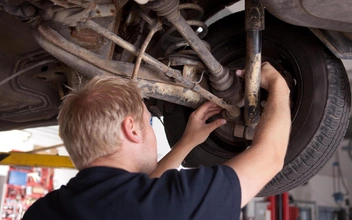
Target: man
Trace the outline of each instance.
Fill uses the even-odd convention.
[[[195,169],[176,171],[184,158],[195,146],[203,142],[213,130],[225,123],[224,119],[219,119],[207,125],[206,120],[222,110],[208,101],[191,114],[184,136],[161,161],[157,163],[156,139],[149,122],[151,117],[143,102],[137,87],[133,82],[112,77],[96,77],[82,87],[68,95],[63,102],[59,115],[60,134],[71,157],[79,172],[69,183],[34,203],[24,216],[24,220],[31,219],[141,219],[239,219],[240,208],[247,204],[275,174],[282,169],[285,154],[288,143],[290,127],[289,90],[284,79],[269,63],[263,63],[262,68],[262,77],[261,86],[269,92],[268,99],[251,147],[239,155],[223,164],[209,168],[202,167]],[[239,76],[245,71],[238,71]]]

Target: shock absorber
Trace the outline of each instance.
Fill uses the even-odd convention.
[[[246,21],[245,25],[246,29],[246,46],[247,50],[246,57],[246,64],[245,87],[245,109],[244,118],[246,126],[254,128],[258,123],[260,116],[260,107],[259,103],[260,101],[259,92],[260,88],[261,68],[261,61],[262,39],[262,30],[264,30],[264,8],[260,0],[245,0]]]

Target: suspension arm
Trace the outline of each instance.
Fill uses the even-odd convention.
[[[166,101],[193,108],[196,108],[204,102],[204,98],[190,89],[185,88],[164,75],[154,73],[158,71],[149,65],[141,65],[139,71],[138,85],[144,95],[150,97]],[[109,69],[112,67],[116,67],[115,71],[111,72],[106,70],[109,68],[102,69],[96,65],[102,61],[100,57],[96,55],[94,63],[90,63],[85,57],[80,57],[73,54],[49,41],[38,32],[34,32],[34,36],[39,45],[45,50],[52,54],[55,57],[78,71],[89,78],[99,75],[113,74],[125,78],[131,78],[131,74],[134,68],[134,64],[117,61],[111,61]],[[84,51],[84,48],[79,48]]]
[[[240,114],[240,109],[235,105],[229,105],[223,100],[206,90],[197,84],[186,79],[181,75],[179,71],[174,69],[170,68],[153,57],[145,53],[141,54],[142,59],[151,65],[160,70],[164,72],[164,74],[175,79],[181,83],[184,87],[189,88],[193,90],[202,96],[206,99],[215,103],[221,107],[228,111],[228,115],[232,118],[237,118]],[[118,45],[127,50],[133,54],[137,56],[139,55],[139,49],[130,43],[125,41],[121,38],[115,34],[102,27],[93,21],[89,20],[89,21],[85,22],[85,25],[100,34],[116,43]]]
[[[95,70],[97,74],[104,74],[104,70],[108,73],[116,74],[122,76],[131,77],[134,68],[133,64],[130,64],[118,61],[108,60],[103,59],[99,56],[90,51],[78,46],[67,40],[54,30],[45,24],[40,24],[37,28],[37,32],[33,33],[39,44],[50,53],[59,59],[70,64],[74,67],[82,68],[81,66],[87,64]],[[195,83],[182,77],[181,73],[177,70],[170,68],[164,64],[147,54],[141,52],[141,56],[154,67],[150,72],[150,68],[141,66],[142,67],[139,71],[140,75],[144,75],[147,72],[151,73],[150,81],[155,81],[155,74],[153,74],[156,70],[160,71],[159,67],[162,67],[161,71],[165,71],[166,75],[175,79],[179,82],[179,86],[182,85],[182,88],[187,88],[197,93],[202,97],[215,103],[228,111],[228,112],[237,117],[240,113],[239,109],[235,106],[230,105]],[[97,33],[103,33],[102,35],[113,41],[118,45],[122,44],[124,48],[136,55],[140,53],[136,47],[125,41],[113,33],[101,27],[93,21],[87,21],[96,29],[100,31]],[[61,50],[57,48],[63,49],[61,51],[68,51],[68,56],[73,56],[80,59],[78,61],[84,60],[82,62],[71,62],[66,59],[62,52],[61,55],[56,52]],[[88,70],[90,78],[95,75],[87,68],[83,68],[86,74]],[[164,85],[171,86],[170,79],[164,80],[161,82],[169,82]],[[199,105],[193,103],[192,107]],[[157,88],[157,84],[150,83],[152,84]],[[131,69],[126,69],[129,65]],[[158,92],[158,89],[152,91]],[[183,103],[185,106],[190,106],[184,103]],[[203,100],[199,98],[199,102]],[[155,98],[160,98],[160,95]]]

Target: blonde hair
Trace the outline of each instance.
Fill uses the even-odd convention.
[[[59,133],[73,162],[78,170],[84,169],[97,159],[113,153],[119,150],[121,142],[119,138],[121,123],[127,115],[131,116],[138,122],[142,122],[143,108],[143,103],[141,94],[136,84],[132,80],[128,80],[112,76],[97,76],[82,86],[70,92],[64,99],[61,105],[58,118],[59,129]]]

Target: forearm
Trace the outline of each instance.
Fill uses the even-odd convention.
[[[218,119],[209,123],[205,123],[209,118],[221,112],[222,109],[215,104],[210,102],[205,102],[207,103],[202,104],[198,109],[191,114],[184,133],[183,137],[173,146],[171,151],[159,162],[157,167],[155,171],[149,177],[160,177],[166,170],[179,168],[183,160],[194,147],[204,142],[212,131],[226,123],[226,120],[222,119]]]
[[[250,148],[236,157],[226,162],[225,164],[233,168],[239,177],[242,189],[242,206],[244,205],[260,191],[263,186],[268,182],[281,170],[287,148],[291,124],[289,102],[289,90],[287,87],[285,82],[276,83],[270,90],[268,99],[256,131],[253,142]]]
[[[289,90],[285,83],[275,84],[269,93],[269,96],[262,116],[256,130],[252,145],[252,148],[259,148],[264,151],[270,156],[272,155],[283,161],[286,152],[289,139],[290,130],[291,126],[291,117],[289,103]]]
[[[154,178],[160,177],[164,172],[170,169],[175,169],[179,168],[181,164],[184,159],[193,148],[195,146],[191,146],[190,142],[188,143],[182,139],[174,145],[168,154],[165,155],[158,163],[157,167],[155,171],[149,175],[149,177]]]

